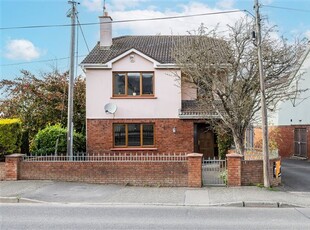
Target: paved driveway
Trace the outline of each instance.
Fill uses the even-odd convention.
[[[282,173],[282,177],[283,189],[287,191],[294,192],[310,192],[310,162],[308,161],[293,159],[285,159],[283,160],[282,161],[282,167],[281,169]]]

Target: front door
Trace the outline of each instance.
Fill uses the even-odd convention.
[[[196,137],[195,140],[195,152],[200,153],[202,153],[204,158],[212,157],[217,156],[215,149],[217,147],[216,142],[216,138],[211,126],[207,124],[201,123],[202,124],[199,123],[195,124]]]
[[[307,157],[307,132],[306,128],[295,128],[294,133],[294,155],[302,157]]]

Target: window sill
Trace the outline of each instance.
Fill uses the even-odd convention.
[[[151,96],[112,96],[114,97],[110,97],[110,99],[157,99],[157,97]]]
[[[147,148],[138,147],[136,148],[112,148],[109,150],[114,151],[156,151],[159,149],[155,148],[151,148],[153,147]]]

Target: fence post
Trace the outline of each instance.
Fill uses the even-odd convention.
[[[195,153],[190,153],[192,154],[187,154],[188,176],[188,187],[201,187],[202,185],[202,158],[203,154]]]
[[[227,185],[230,186],[241,186],[242,173],[241,170],[241,160],[243,159],[243,155],[242,155],[235,153],[230,153],[226,155],[227,159]]]
[[[19,179],[19,170],[20,162],[21,162],[24,155],[25,154],[13,154],[9,155],[6,155],[5,158],[5,180],[10,181],[15,181]]]

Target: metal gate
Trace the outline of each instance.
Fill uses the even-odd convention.
[[[303,157],[307,157],[307,132],[306,128],[295,128],[294,133],[294,155],[296,156]]]
[[[213,158],[214,159],[207,158],[209,159],[203,159],[202,168],[202,181],[204,186],[209,185],[218,186],[222,186],[226,185],[227,172],[226,169],[226,160],[220,160]]]

